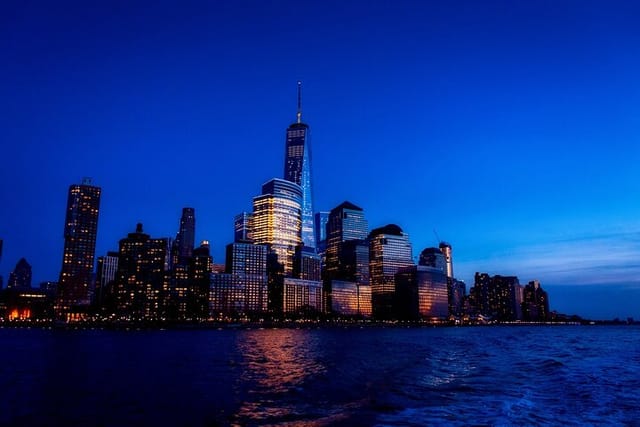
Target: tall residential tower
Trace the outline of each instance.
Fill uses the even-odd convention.
[[[64,232],[64,246],[62,267],[57,292],[56,311],[59,316],[69,313],[75,307],[89,306],[90,302],[90,289],[94,262],[101,188],[91,185],[91,179],[86,177],[80,185],[71,185],[69,189]]]

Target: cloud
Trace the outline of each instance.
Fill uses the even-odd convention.
[[[586,234],[562,238],[536,245],[515,247],[501,252],[481,260],[471,260],[458,264],[458,271],[484,271],[494,274],[516,275],[523,281],[535,279],[548,283],[581,285],[614,283],[640,287],[640,231],[625,231]]]

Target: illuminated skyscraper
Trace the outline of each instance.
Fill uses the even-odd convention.
[[[169,238],[152,238],[147,234],[143,232],[142,224],[137,224],[136,231],[130,234],[119,242],[119,260],[115,288],[115,301],[117,310],[120,315],[135,319],[153,319],[162,316],[165,309],[164,298],[167,286],[169,257],[168,250]]]
[[[253,242],[253,224],[253,216],[251,213],[243,212],[235,216],[234,221],[234,242]]]
[[[270,251],[277,255],[279,263],[283,265],[285,276],[291,276],[293,272],[293,264],[296,247],[302,244],[301,233],[302,190],[300,186],[290,181],[275,178],[262,185],[262,195],[253,198],[253,240],[255,244],[266,244]]]
[[[91,179],[85,178],[81,185],[71,185],[69,189],[64,232],[64,246],[62,267],[57,291],[56,310],[57,315],[64,315],[76,307],[88,306],[90,302],[90,288],[94,262],[101,189],[91,185]]]
[[[447,278],[442,269],[423,265],[401,268],[396,275],[398,314],[399,319],[415,320],[423,319],[443,321],[449,317],[448,287]]]
[[[210,253],[210,246],[208,241],[202,241],[199,247],[193,250],[189,272],[189,294],[187,312],[187,317],[193,319],[204,319],[208,318],[209,312],[209,304],[210,276],[213,271],[213,259]]]
[[[453,272],[452,251],[452,247],[449,243],[445,242],[440,242],[439,248],[442,253],[444,257],[445,265],[445,273],[448,278],[451,279],[454,277]]]
[[[439,270],[445,275],[447,270],[447,265],[445,256],[440,248],[431,248],[426,248],[421,252],[419,260],[419,265],[424,266],[435,268]]]
[[[412,248],[407,235],[400,227],[394,224],[390,224],[373,230],[369,235],[370,271],[370,279],[372,295],[372,301],[373,317],[380,319],[391,319],[395,313],[395,294],[396,290],[395,275],[401,267],[413,266],[412,255]]]
[[[239,242],[235,242],[226,246],[226,273],[232,274],[238,285],[235,289],[242,288],[242,293],[240,300],[242,303],[242,313],[249,314],[263,313],[267,311],[268,301],[267,276],[267,247],[263,245]]]
[[[312,201],[311,154],[309,140],[309,126],[301,121],[301,82],[298,82],[298,99],[297,120],[287,128],[286,135],[285,160],[284,167],[284,179],[300,186],[302,191],[302,197],[301,216],[302,220],[301,233],[301,238],[305,247],[316,248],[313,206]]]
[[[347,262],[347,258],[353,258],[352,254],[343,253],[347,249],[342,243],[349,241],[357,241],[364,242],[368,234],[368,223],[364,216],[363,209],[349,202],[346,201],[331,210],[328,217],[327,226],[326,275],[327,278],[335,278],[345,280],[352,280],[356,272],[352,269],[347,268],[350,263]],[[365,265],[368,271],[368,259]]]

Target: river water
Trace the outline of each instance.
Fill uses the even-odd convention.
[[[628,326],[543,326],[535,327],[393,328],[361,328],[143,331],[0,329],[0,425],[120,426],[135,425],[205,426],[230,425],[344,426],[475,425],[517,426],[526,425],[640,425],[640,327]]]

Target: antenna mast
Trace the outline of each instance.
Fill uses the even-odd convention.
[[[297,123],[301,123],[301,116],[302,112],[301,107],[301,81],[298,81],[297,84]]]

